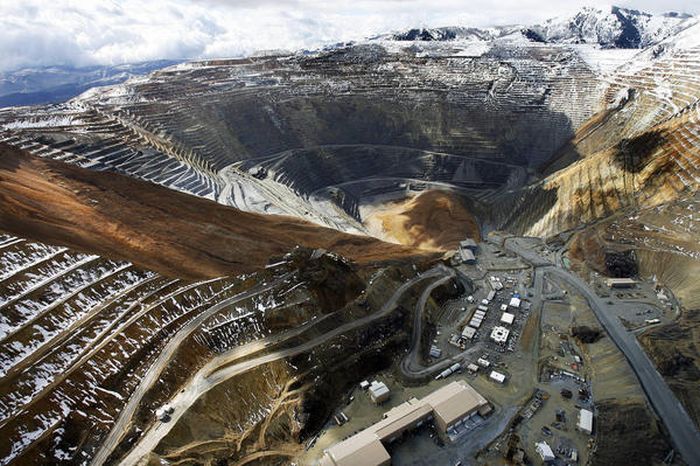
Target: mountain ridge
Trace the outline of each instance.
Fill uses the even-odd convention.
[[[688,21],[694,17],[686,13],[668,12],[654,15],[646,12],[614,6],[606,8],[584,7],[572,16],[550,18],[542,23],[533,25],[511,25],[482,28],[455,26],[428,28],[414,28],[401,32],[380,36],[383,39],[399,41],[442,41],[463,40],[488,41],[516,34],[535,42],[576,44],[581,43],[596,44],[604,48],[627,48],[642,49],[674,35],[692,24]]]

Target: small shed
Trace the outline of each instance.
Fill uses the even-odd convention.
[[[500,384],[504,383],[506,379],[505,375],[496,371],[491,371],[489,378],[493,380]]]
[[[536,451],[541,457],[542,461],[547,462],[552,461],[556,458],[553,451],[549,445],[545,441],[541,441],[543,442],[536,443]]]

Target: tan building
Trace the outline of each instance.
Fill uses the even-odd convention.
[[[633,279],[627,278],[610,278],[606,280],[608,287],[613,288],[630,288],[634,287],[637,283],[637,281]]]
[[[414,398],[386,412],[382,420],[353,436],[325,450],[319,464],[323,466],[377,466],[390,464],[391,459],[383,444],[396,440],[405,432],[418,427],[427,422],[432,421],[441,435],[446,436],[449,429],[478,412],[484,414],[490,412],[491,408],[486,399],[464,381],[456,381],[442,387],[431,394],[419,400]]]

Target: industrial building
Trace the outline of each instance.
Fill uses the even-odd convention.
[[[470,250],[472,252],[476,252],[478,247],[476,242],[472,239],[468,238],[462,241],[461,241],[459,245],[460,249],[466,250]]]
[[[505,375],[496,371],[492,371],[489,376],[489,378],[495,381],[500,384],[504,383],[506,379]]]
[[[491,340],[499,344],[503,344],[506,343],[510,333],[510,330],[502,326],[497,326],[493,328],[493,329],[490,335]]]
[[[613,288],[631,288],[637,285],[637,281],[629,278],[610,278],[606,280],[608,287]]]
[[[369,387],[368,390],[370,398],[375,404],[380,404],[388,400],[390,396],[390,392],[387,386],[383,382],[373,381]]]
[[[592,411],[585,409],[580,409],[579,414],[577,425],[578,429],[590,435],[593,431],[593,415]]]
[[[472,340],[476,333],[476,329],[474,327],[466,326],[465,326],[462,332],[462,338],[466,340]]]
[[[476,258],[474,254],[471,250],[467,249],[460,249],[459,252],[459,257],[462,262],[462,263],[469,264],[475,264],[476,262]]]
[[[320,466],[377,466],[390,464],[392,459],[383,445],[399,438],[403,434],[428,422],[433,422],[439,434],[445,439],[449,439],[451,433],[458,429],[460,424],[478,414],[485,415],[491,411],[491,406],[480,394],[464,381],[456,381],[442,387],[420,400],[414,398],[386,412],[382,420],[351,437],[327,449],[319,462]]]

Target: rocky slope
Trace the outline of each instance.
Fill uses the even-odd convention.
[[[657,274],[687,306],[696,307],[697,235],[694,194],[700,182],[700,26],[694,25],[644,50],[633,59],[618,50],[583,52],[580,41],[605,46],[643,46],[688,23],[681,17],[656,20],[634,12],[613,10],[543,27],[544,42],[517,32],[444,31],[442,37],[418,32],[410,41],[380,39],[312,53],[204,62],[175,66],[115,87],[97,89],[63,105],[0,111],[0,226],[11,233],[0,236],[0,343],[3,347],[0,404],[1,463],[117,461],[153,427],[154,411],[170,400],[183,400],[170,431],[145,447],[154,461],[283,461],[299,451],[301,442],[327,418],[329,405],[351,382],[347,375],[386,366],[394,351],[404,351],[408,325],[404,308],[421,290],[403,286],[416,279],[414,265],[437,257],[414,247],[450,248],[465,235],[496,227],[515,233],[549,236],[581,227],[580,248],[590,266],[605,272],[604,249],[623,237],[636,249],[641,275]],[[646,343],[662,367],[679,361],[669,349],[670,336],[683,338],[682,356],[695,359],[695,314],[688,314],[673,327],[648,335]],[[697,374],[688,363],[675,372],[678,393],[688,394]],[[603,432],[619,431],[617,418],[609,414]],[[338,256],[305,248],[323,248],[353,259],[359,269]],[[406,245],[384,243],[369,236],[372,232]],[[389,262],[397,267],[378,270],[363,266]],[[339,325],[356,325],[349,332],[329,333]],[[611,59],[605,73],[591,62]],[[653,421],[634,415],[636,425],[645,426]],[[372,321],[397,292],[397,300]],[[346,347],[360,348],[348,358]]]
[[[700,182],[699,163],[700,135],[700,80],[694,71],[700,68],[700,23],[642,53],[634,60],[606,78],[610,84],[602,100],[603,110],[579,128],[575,136],[544,169],[549,174],[543,181],[511,194],[505,200],[511,212],[500,224],[513,230],[536,235],[554,234],[608,216],[624,207],[649,207],[680,198],[696,191]]]
[[[276,335],[322,322],[332,325],[370,313],[383,303],[382,299],[407,277],[400,269],[377,276],[371,289],[365,291],[368,274],[333,256],[298,250],[274,266],[250,275],[193,281],[167,277],[129,263],[0,233],[0,436],[0,464],[82,464],[92,458],[134,396],[138,402],[134,428],[153,422],[154,412],[185,384],[193,373],[215,358],[254,356],[265,348],[262,342],[274,343]],[[310,423],[327,416],[322,403],[306,408],[319,395],[308,389],[307,382],[337,364],[339,372],[353,364],[372,370],[373,344],[384,339],[367,338],[366,352],[358,351],[353,362],[344,354],[334,354],[332,349],[317,349],[316,368],[304,366],[301,359],[294,364],[282,360],[232,380],[214,398],[228,401],[225,420],[208,410],[215,419],[199,427],[196,421],[190,424],[188,438],[204,440],[214,421],[232,430],[261,427],[262,443],[256,442],[258,434],[238,435],[245,447],[240,456],[265,451],[278,442],[298,442],[301,429],[314,429]],[[260,412],[278,399],[281,405],[271,418],[288,411],[290,419],[267,419]],[[181,447],[188,443],[178,430],[166,444]],[[233,454],[225,440],[222,449],[208,448],[206,455]],[[283,386],[291,386],[298,380],[304,389],[284,396]],[[128,445],[137,430],[129,430],[123,441]],[[335,386],[324,395],[337,394],[344,386]],[[190,445],[195,457],[206,454]],[[170,454],[187,457],[187,449]],[[282,445],[297,450],[299,443]],[[260,384],[259,376],[266,376],[267,384]],[[283,435],[289,425],[293,436]],[[230,396],[241,396],[231,404]]]

